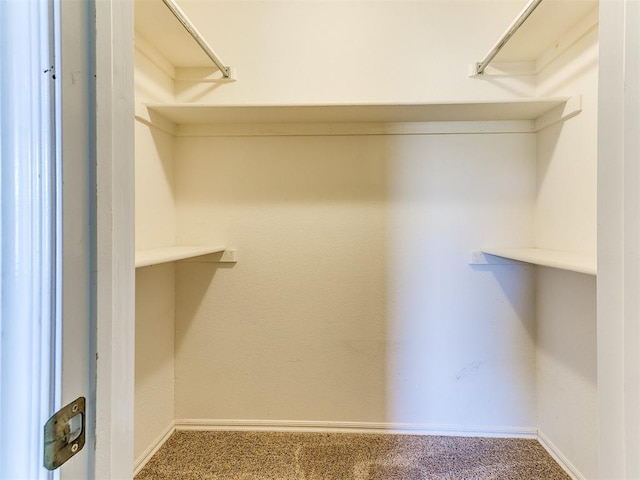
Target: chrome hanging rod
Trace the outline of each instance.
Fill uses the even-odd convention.
[[[231,78],[230,67],[225,66],[206,41],[191,22],[186,15],[174,0],[162,0],[164,3],[187,31],[193,38],[221,72],[224,78]]]
[[[543,0],[530,0],[518,16],[512,23],[507,30],[487,54],[482,61],[476,64],[476,75],[482,75],[489,64],[516,32],[529,17],[542,1]]]

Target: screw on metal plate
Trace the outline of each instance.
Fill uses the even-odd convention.
[[[47,421],[44,428],[44,466],[49,470],[53,470],[59,467],[82,449],[85,443],[85,407],[86,401],[84,397],[79,398],[62,408]]]

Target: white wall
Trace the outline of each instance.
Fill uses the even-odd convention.
[[[173,263],[136,269],[136,300],[135,389],[134,416],[135,420],[134,445],[134,458],[138,458],[163,435],[169,425],[172,425],[174,417],[174,360],[175,276]]]
[[[134,458],[139,459],[146,449],[155,443],[172,423],[174,418],[174,355],[175,309],[174,290],[175,276],[173,263],[136,269],[135,401]],[[135,239],[136,249],[150,248],[175,244],[173,136],[138,120],[135,126],[135,191],[136,195],[135,210],[136,218]],[[172,97],[173,83],[151,61],[137,50],[135,58],[136,73],[135,82],[136,103],[151,100],[165,100]]]
[[[536,283],[537,353],[537,424],[540,431],[569,461],[586,478],[598,478],[597,445],[596,277],[546,268],[539,268]],[[539,75],[538,94],[543,96],[582,95],[583,113],[568,121],[545,129],[537,134],[537,187],[535,209],[535,240],[538,247],[592,254],[596,253],[597,221],[597,120],[598,32],[596,27]]]
[[[534,424],[535,349],[530,273],[522,269],[474,270],[467,264],[469,251],[483,244],[518,244],[531,240],[531,216],[534,191],[535,136],[530,134],[497,135],[417,136],[177,138],[176,182],[179,241],[186,243],[222,242],[239,250],[241,260],[232,268],[217,268],[210,264],[182,264],[177,269],[176,414],[179,419],[240,419],[386,422],[440,425],[531,428]]]
[[[540,267],[536,281],[537,355],[537,425],[545,440],[557,448],[584,478],[598,478],[597,445],[597,403],[596,302],[596,282],[592,276]]]
[[[537,188],[535,211],[535,240],[538,247],[592,254],[596,252],[597,222],[596,214],[597,206],[597,155],[598,69],[598,28],[594,29],[543,71],[539,76],[537,96],[571,96],[580,95],[582,99],[582,112],[572,120],[554,125],[539,132],[537,145],[538,155]]]

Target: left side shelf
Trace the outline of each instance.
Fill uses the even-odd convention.
[[[218,246],[171,246],[140,250],[136,250],[135,255],[135,267],[137,268],[192,258],[211,254],[224,252],[226,248]]]

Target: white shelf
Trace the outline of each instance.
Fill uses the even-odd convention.
[[[597,22],[597,14],[598,0],[544,0],[536,9],[511,39],[507,43],[495,58],[493,62],[535,62],[552,50],[561,48],[566,35],[580,25],[582,21],[591,17]],[[594,25],[585,25],[585,29]]]
[[[571,271],[586,274],[593,275],[597,275],[597,264],[595,255],[587,255],[569,252],[534,248],[498,248],[494,249],[484,249],[480,252],[484,254],[527,263]],[[488,264],[495,263],[488,259],[483,262],[471,262],[474,263],[484,263]]]
[[[135,267],[137,268],[192,258],[215,253],[224,252],[226,248],[215,246],[172,246],[142,250],[136,250],[135,257]]]
[[[433,103],[423,104],[330,104],[308,105],[233,105],[187,104],[145,104],[149,111],[156,113],[176,124],[258,123],[371,123],[394,122],[437,122],[460,121],[505,121],[536,120],[556,111],[563,119],[568,115],[566,105],[570,106],[571,114],[579,113],[580,105],[579,97],[563,98],[532,98],[496,101]]]
[[[173,67],[212,67],[211,61],[186,30],[173,15],[161,0],[135,0],[134,4],[135,32],[147,41],[169,61]]]

